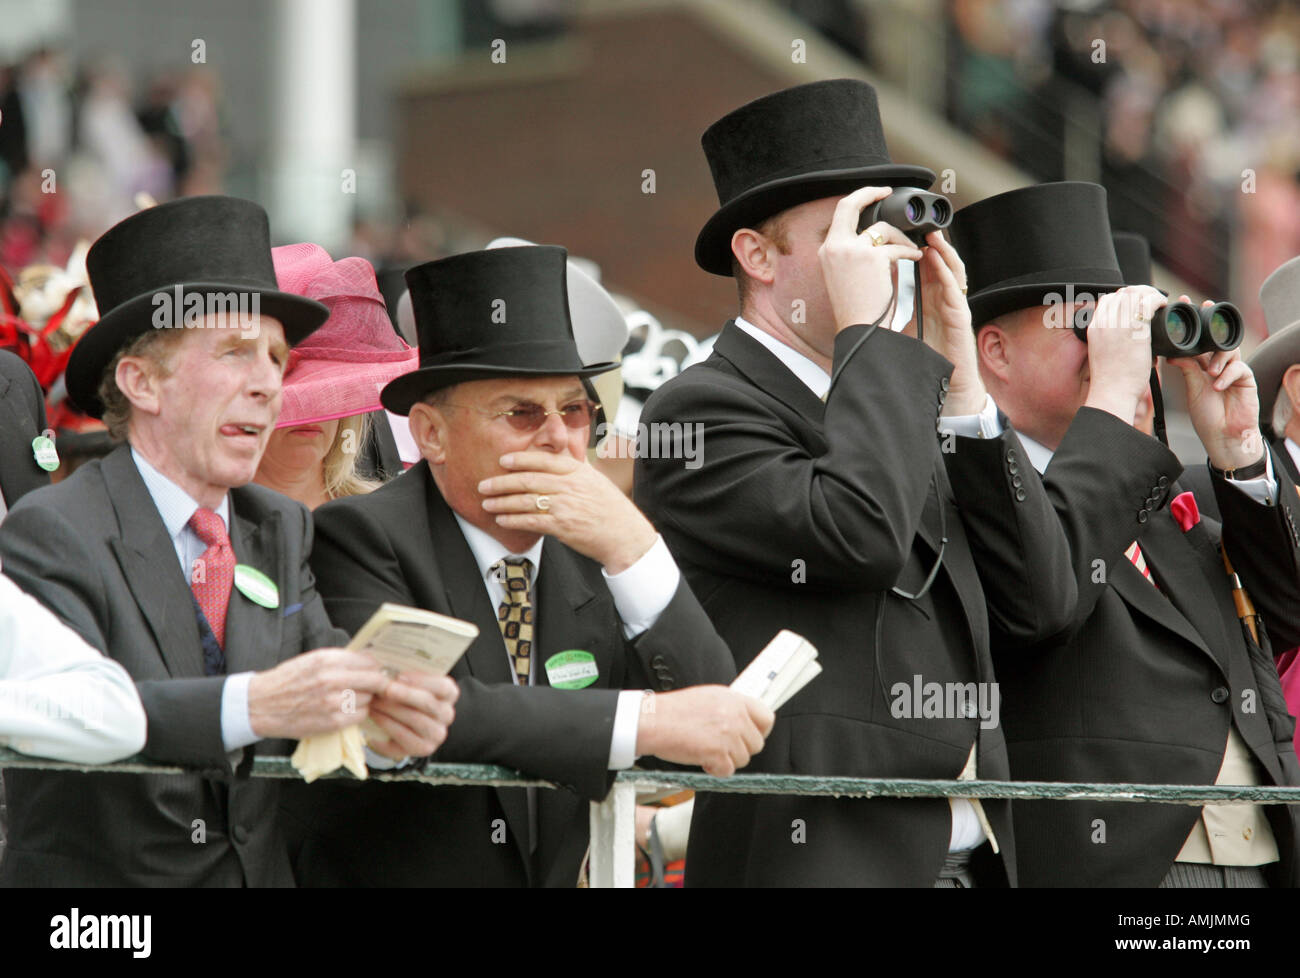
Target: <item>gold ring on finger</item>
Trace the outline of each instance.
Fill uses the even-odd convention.
[[[884,236],[874,232],[867,232],[873,246],[879,246],[883,244],[885,240]]]
[[[544,512],[549,511],[551,504],[550,496],[545,495],[538,495],[535,501],[535,505],[538,511]]]

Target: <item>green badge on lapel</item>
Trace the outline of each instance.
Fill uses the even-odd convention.
[[[237,564],[234,573],[234,583],[236,588],[250,600],[263,607],[272,609],[278,607],[279,601],[278,589],[274,582],[263,573],[248,565]]]
[[[595,682],[598,676],[598,669],[594,655],[585,651],[571,650],[554,654],[544,663],[549,684],[554,688],[567,689],[581,689]]]
[[[55,444],[53,440],[47,436],[42,435],[35,438],[32,442],[33,455],[38,466],[46,472],[53,472],[58,468],[60,463]]]

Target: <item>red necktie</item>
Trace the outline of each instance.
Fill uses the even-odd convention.
[[[219,515],[211,509],[199,508],[193,515],[188,524],[207,548],[192,568],[190,578],[191,589],[219,646],[223,649],[227,613],[236,562],[224,524]]]

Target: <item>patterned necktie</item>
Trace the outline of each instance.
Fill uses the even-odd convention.
[[[1132,563],[1150,584],[1158,590],[1159,589],[1147,564],[1138,543],[1135,541],[1126,549],[1125,554]]]
[[[490,569],[493,576],[503,587],[504,599],[498,607],[498,621],[504,641],[514,667],[515,680],[518,685],[529,686],[534,625],[534,612],[531,597],[532,562],[526,557],[508,557],[494,563]]]
[[[233,581],[236,561],[224,524],[219,515],[211,509],[198,508],[187,524],[207,548],[191,568],[190,581],[191,589],[219,646],[224,650],[226,618]]]

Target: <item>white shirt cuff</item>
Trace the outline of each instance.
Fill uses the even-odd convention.
[[[951,432],[959,437],[979,438],[990,439],[999,437],[1004,429],[998,416],[996,404],[991,396],[986,393],[986,403],[979,414],[944,417],[939,418],[939,429],[941,433]]]
[[[642,690],[620,690],[613,728],[608,766],[608,770],[621,770],[631,767],[637,758],[635,750],[636,746],[642,700],[645,694]]]
[[[227,752],[233,752],[262,739],[252,731],[249,713],[248,690],[254,672],[244,672],[228,676],[222,688],[221,721],[223,742]]]
[[[398,760],[393,759],[375,752],[367,746],[364,749],[365,762],[368,768],[375,770],[390,770],[406,766],[411,763],[412,758],[408,756]]]
[[[625,638],[630,640],[652,627],[671,601],[679,585],[680,573],[662,536],[657,536],[654,545],[634,564],[616,575],[610,575],[601,569],[622,622]]]
[[[1260,504],[1271,506],[1276,504],[1278,496],[1278,486],[1274,475],[1270,452],[1266,450],[1266,473],[1251,479],[1238,481],[1226,480]]]

